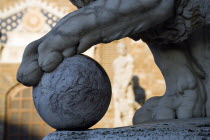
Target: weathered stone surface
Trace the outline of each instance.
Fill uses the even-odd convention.
[[[66,58],[58,68],[54,71],[50,73],[45,73],[42,78],[38,86],[34,87],[33,91],[33,95],[35,106],[38,112],[45,122],[54,128],[60,130],[82,130],[87,129],[95,124],[103,117],[107,110],[110,103],[111,97],[111,85],[108,77],[106,73],[103,69],[97,62],[90,58],[83,55],[76,55],[70,58]]]
[[[57,131],[50,134],[43,138],[43,140],[73,140],[77,139],[82,140],[82,139],[95,140],[210,140],[210,118],[194,118],[196,119],[182,120],[173,120],[154,122],[142,124],[139,125],[126,127],[110,129],[99,129],[84,131]]]

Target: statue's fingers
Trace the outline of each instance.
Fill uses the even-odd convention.
[[[47,72],[51,72],[52,71],[63,61],[64,57],[68,57],[72,56],[76,54],[76,47],[75,45],[77,41],[72,37],[65,37],[67,36],[56,34],[58,35],[52,35],[47,39],[39,45],[38,50],[39,57],[38,58],[39,65],[43,71]]]
[[[21,83],[26,86],[33,86],[37,85],[40,80],[42,76],[43,72],[39,66],[38,63],[38,53],[37,49],[39,44],[41,43],[42,39],[35,41],[29,44],[26,48],[24,52],[22,61],[17,73],[17,81],[19,81]]]
[[[83,53],[84,52],[93,46],[93,45],[98,44],[99,40],[99,37],[97,32],[95,33],[88,34],[84,36],[80,39],[79,47],[78,45],[77,52],[79,53]]]
[[[70,57],[76,54],[77,52],[77,48],[76,50],[77,46],[73,46],[75,47],[70,47],[64,50],[63,53],[62,53],[65,58]]]

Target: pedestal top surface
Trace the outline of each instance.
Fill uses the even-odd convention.
[[[161,121],[146,123],[138,125],[118,128],[95,129],[91,130],[83,131],[56,131],[51,133],[42,139],[45,140],[71,140],[75,139],[80,140],[210,140],[210,118],[194,118],[196,119],[180,120],[173,120]]]

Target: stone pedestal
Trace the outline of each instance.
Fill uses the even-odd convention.
[[[146,123],[139,125],[125,127],[109,129],[98,129],[83,131],[56,131],[50,134],[43,138],[43,140],[76,140],[74,139],[81,140],[134,140],[210,140],[210,118],[194,118],[196,119],[180,120],[176,120],[160,121],[156,122]]]

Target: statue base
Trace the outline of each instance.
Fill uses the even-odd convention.
[[[138,125],[118,128],[113,128],[97,129],[82,131],[56,131],[49,134],[42,139],[45,140],[69,140],[78,139],[99,140],[105,140],[103,139],[110,140],[164,140],[210,140],[210,118],[193,118],[195,119],[177,120],[173,120],[159,121],[146,123]]]

